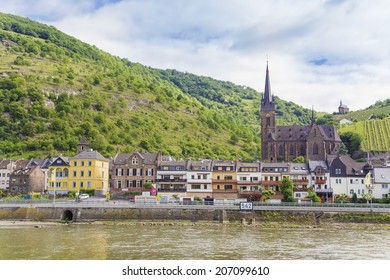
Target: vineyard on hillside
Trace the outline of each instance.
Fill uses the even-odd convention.
[[[390,119],[388,118],[383,120],[373,120],[364,122],[364,132],[365,134],[363,140],[362,146],[363,150],[368,151],[390,151]]]
[[[342,134],[349,132],[355,133],[361,136],[362,141],[361,146],[362,151],[390,151],[390,117],[382,120],[377,119],[375,120],[370,120],[353,123],[352,125],[344,127],[339,129],[339,133]]]

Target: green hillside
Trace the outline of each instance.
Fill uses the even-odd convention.
[[[390,151],[390,117],[385,119],[376,119],[364,121],[356,122],[349,126],[346,126],[340,129],[339,132],[342,136],[348,133],[358,135],[361,140],[360,149],[364,151]]]
[[[387,99],[382,101],[378,101],[373,105],[365,109],[361,110],[353,111],[343,115],[337,115],[339,114],[334,115],[334,119],[339,121],[342,119],[351,119],[357,121],[364,121],[375,118],[384,118],[390,116],[390,99]]]
[[[113,156],[118,148],[123,152],[131,152],[138,148],[152,152],[161,151],[177,158],[210,158],[255,160],[260,158],[259,119],[260,94],[253,89],[209,78],[171,70],[154,69],[113,56],[63,33],[52,27],[19,17],[0,13],[0,156],[5,157],[45,157],[61,153],[72,155],[80,138],[85,137],[93,147],[106,156]],[[310,122],[310,111],[294,104],[277,99],[278,124],[297,123],[301,124]]]

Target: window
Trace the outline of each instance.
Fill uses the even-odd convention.
[[[117,170],[117,174],[115,175],[119,176],[122,176],[123,170],[122,168],[117,168],[116,172]]]
[[[76,177],[77,175],[77,171],[73,171],[73,177]]]
[[[233,186],[231,185],[225,185],[224,188],[226,190],[232,190],[233,188]]]
[[[279,156],[283,156],[283,147],[281,144],[279,147]]]
[[[122,181],[120,180],[119,181],[118,179],[117,186],[120,190],[122,187]]]
[[[207,174],[203,174],[203,179],[207,179]]]
[[[84,171],[82,169],[80,172],[80,176],[83,177],[84,177]]]
[[[76,182],[73,182],[72,185],[73,188],[76,188]]]
[[[294,146],[292,145],[290,145],[290,155],[294,155]]]
[[[84,166],[84,161],[81,161],[81,166]]]
[[[140,168],[137,168],[136,173],[137,171],[136,176],[141,176],[142,174],[141,170],[142,171]]]
[[[92,174],[91,170],[88,170],[88,177],[91,177]]]
[[[388,184],[382,184],[382,189],[388,189]]]
[[[137,157],[133,157],[132,159],[132,163],[133,165],[137,165],[138,163],[138,158]]]
[[[73,164],[75,166],[77,166],[77,161],[74,161]]]
[[[87,188],[91,188],[91,182],[89,180],[87,183]]]
[[[352,188],[350,191],[351,196],[352,195],[354,194],[354,190]]]
[[[335,174],[341,174],[341,169],[335,169]]]
[[[313,146],[313,155],[318,155],[319,153],[319,148],[317,143],[314,143]]]
[[[92,161],[88,161],[88,166],[92,166]]]
[[[83,188],[84,187],[84,183],[82,182],[80,182],[80,188]]]
[[[192,184],[191,189],[196,190],[200,190],[201,189],[201,185],[193,185]]]

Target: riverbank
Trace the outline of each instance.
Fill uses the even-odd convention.
[[[172,221],[129,221],[117,220],[70,222],[57,221],[20,220],[0,220],[0,228],[11,228],[15,227],[24,228],[24,227],[31,228],[37,228],[61,226],[83,225],[122,226],[137,227],[141,226],[152,227],[183,227],[216,228],[243,227],[261,229],[268,229],[272,228],[283,229],[297,229],[301,228],[310,229],[330,228],[339,230],[350,229],[363,230],[390,229],[390,224],[386,223],[373,222],[351,221],[346,221],[342,222],[338,221],[325,221],[318,225],[305,223],[291,222],[274,222],[270,221],[266,222],[250,223],[252,224],[237,222],[220,223],[206,222],[194,222]]]

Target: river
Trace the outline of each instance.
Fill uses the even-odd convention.
[[[358,228],[298,228],[271,228],[213,225],[209,226],[173,225],[111,224],[68,224],[70,225],[44,223],[37,225],[23,224],[16,224],[0,225],[0,260],[7,260],[165,260],[169,259],[180,260],[252,260],[256,259],[279,260],[345,260],[390,259],[390,230],[385,228],[366,229]]]

